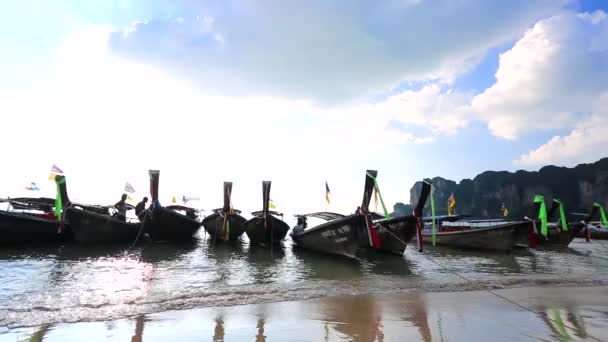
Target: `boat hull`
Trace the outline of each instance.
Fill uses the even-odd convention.
[[[379,251],[393,254],[402,255],[403,254],[408,242],[416,235],[416,218],[412,216],[406,216],[404,217],[399,217],[386,220],[382,220],[374,222],[374,226],[381,243],[380,246]]]
[[[149,209],[144,220],[144,229],[149,235],[151,240],[156,241],[186,241],[195,239],[195,234],[200,228],[200,222],[195,219],[190,218],[174,211],[163,207],[156,207]]]
[[[323,223],[323,224],[300,231],[293,231],[291,235],[293,240],[297,246],[302,248],[335,255],[339,255],[351,258],[356,258],[357,248],[369,245],[367,236],[363,233],[367,230],[366,225],[365,216],[359,214],[355,214],[346,217],[337,219]]]
[[[592,240],[608,240],[608,228],[606,228],[601,226],[589,225],[588,230],[589,228],[589,238]],[[586,231],[585,229],[581,229],[578,233],[576,233],[575,237],[584,238],[586,238]]]
[[[582,233],[584,227],[581,223],[577,225],[570,225],[569,230],[563,232],[559,226],[550,226],[546,237],[539,233],[535,233],[537,247],[544,248],[567,248],[577,234]],[[529,245],[528,230],[530,226],[528,224],[528,229],[524,230],[518,232],[517,241],[517,247],[528,247]],[[536,229],[539,229],[538,224]]]
[[[518,232],[527,227],[527,222],[520,222],[516,223],[511,223],[484,228],[465,229],[445,232],[436,232],[436,245],[456,247],[456,248],[499,251],[509,251],[513,249],[517,240]],[[432,233],[425,229],[423,233],[423,242],[426,244],[432,244]]]
[[[131,243],[135,240],[140,229],[140,224],[124,222],[116,219],[110,216],[92,212],[76,208],[67,208],[65,211],[65,219],[69,224],[75,242],[82,244],[96,244]]]
[[[281,244],[289,230],[289,225],[283,221],[273,216],[268,216],[271,221],[268,226],[272,228],[266,228],[264,217],[255,217],[245,222],[244,227],[246,233],[251,243],[263,247],[267,247],[273,244]]]
[[[46,219],[27,214],[12,212],[0,211],[0,245],[38,243],[44,243],[59,242],[62,236],[58,233],[59,221]]]
[[[203,219],[202,224],[204,228],[214,241],[224,241],[222,236],[223,232],[224,217],[217,213],[212,214]],[[228,241],[237,241],[245,231],[245,225],[246,219],[239,215],[234,214],[228,216],[229,230],[229,234]]]

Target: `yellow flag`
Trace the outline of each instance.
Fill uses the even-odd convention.
[[[127,201],[131,201],[132,203],[133,199],[131,196],[127,195]]]
[[[172,203],[177,203],[176,198],[174,195],[172,198]]]
[[[276,206],[270,198],[269,200],[269,208],[272,209],[276,209]]]
[[[52,173],[50,174],[48,179],[51,181],[55,181],[56,174]]]

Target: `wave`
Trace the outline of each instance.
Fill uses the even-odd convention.
[[[408,278],[384,276],[367,277],[355,280],[307,280],[294,283],[279,283],[224,286],[213,288],[191,288],[181,289],[179,294],[173,292],[158,294],[153,293],[134,299],[129,299],[122,302],[110,301],[91,303],[82,303],[74,305],[62,305],[60,301],[54,306],[51,301],[45,305],[33,305],[29,308],[27,302],[16,308],[0,308],[0,327],[9,329],[38,326],[45,324],[70,323],[89,321],[104,321],[174,310],[185,310],[199,308],[257,304],[288,301],[300,301],[325,297],[349,295],[404,293],[412,291],[443,292],[494,290],[523,287],[583,287],[608,286],[608,276],[590,273],[567,276],[554,274],[494,276],[468,280],[447,276],[440,279]]]

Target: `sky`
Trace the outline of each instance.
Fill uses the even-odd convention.
[[[608,0],[483,0],[289,1],[179,0],[171,1],[26,0],[2,3],[0,13],[0,136],[4,139],[0,196],[54,196],[54,184],[46,179],[53,163],[65,171],[71,200],[89,203],[114,203],[120,198],[126,181],[136,187],[136,200],[148,194],[148,169],[160,169],[160,202],[169,204],[172,196],[194,196],[202,198],[192,206],[209,209],[222,206],[222,181],[233,181],[233,206],[247,212],[261,209],[261,181],[272,180],[271,197],[279,210],[294,214],[323,210],[353,212],[361,200],[366,169],[377,170],[381,193],[390,210],[395,202],[408,203],[412,183],[435,175],[458,181],[488,170],[537,170],[546,164],[572,166],[608,157]],[[40,193],[26,192],[25,186],[33,181],[41,187]],[[325,181],[331,189],[331,204],[325,203]]]

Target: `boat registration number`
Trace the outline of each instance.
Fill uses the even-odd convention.
[[[346,225],[338,228],[326,231],[321,233],[322,236],[326,238],[334,237],[340,235],[348,233],[351,231],[351,227],[347,225]]]

